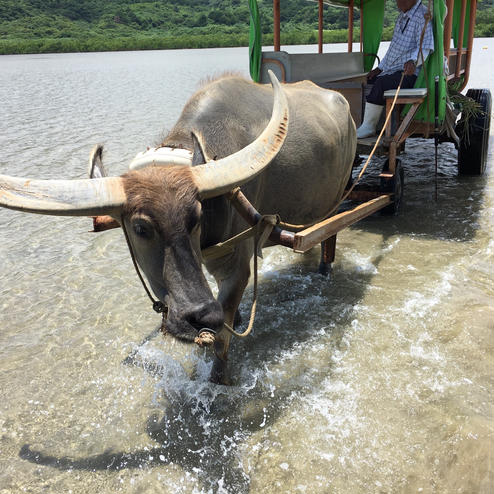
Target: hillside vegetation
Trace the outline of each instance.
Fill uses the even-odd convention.
[[[169,0],[153,1],[117,0],[10,0],[0,0],[0,54],[85,51],[244,46],[248,44],[249,12],[247,0]],[[282,44],[316,43],[317,39],[317,3],[300,0],[281,0]],[[346,41],[347,9],[325,6],[324,21],[324,42]],[[494,36],[494,9],[492,0],[478,0],[476,36]],[[259,1],[264,44],[272,44],[272,0]],[[397,12],[394,1],[387,1],[384,38],[389,39]],[[359,18],[356,10],[355,21],[355,40],[359,35]]]

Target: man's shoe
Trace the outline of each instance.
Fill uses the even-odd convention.
[[[364,116],[364,120],[361,125],[357,130],[357,138],[362,138],[369,137],[375,135],[375,130],[380,117],[384,107],[383,106],[370,103],[367,102],[365,106]]]

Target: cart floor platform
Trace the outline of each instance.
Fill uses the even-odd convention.
[[[357,154],[362,155],[366,155],[370,154],[377,140],[378,136],[379,135],[375,135],[370,137],[357,139]],[[383,145],[384,138],[381,141],[377,147],[375,153],[378,156],[382,156],[386,155],[388,151],[388,147]]]

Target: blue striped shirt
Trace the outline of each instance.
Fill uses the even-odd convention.
[[[394,30],[392,39],[387,52],[378,66],[382,71],[382,75],[392,73],[403,70],[405,63],[410,60],[416,62],[418,67],[422,64],[423,60],[417,60],[419,57],[420,39],[425,21],[424,16],[428,9],[418,0],[414,6],[406,12],[400,12]],[[434,41],[432,27],[432,21],[429,22],[425,31],[422,46],[422,52],[424,61],[429,54],[434,51]],[[416,74],[418,74],[419,68],[417,67]]]

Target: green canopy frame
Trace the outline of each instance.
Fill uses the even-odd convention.
[[[415,122],[434,123],[434,109],[433,104],[435,93],[435,77],[439,76],[439,121],[444,122],[446,107],[447,81],[453,79],[460,80],[463,89],[468,79],[476,9],[476,0],[427,0],[427,5],[432,13],[432,23],[436,50],[427,58],[418,76],[415,87],[427,87],[428,96],[414,117]],[[323,3],[349,7],[349,16],[348,51],[352,51],[353,31],[353,9],[359,7],[361,15],[361,51],[370,55],[377,54],[382,37],[384,17],[384,0],[316,0],[319,4],[319,52],[322,53],[323,37]],[[249,0],[250,16],[250,33],[249,42],[250,72],[253,80],[259,83],[262,59],[262,41],[259,12],[257,0]],[[280,0],[273,0],[274,34],[275,51],[280,51]],[[374,63],[374,56],[369,56],[364,58],[364,67],[366,71],[371,70]],[[444,56],[449,60],[450,75],[444,73]],[[450,46],[452,37],[454,41],[454,50]],[[404,109],[405,114],[409,108]]]

